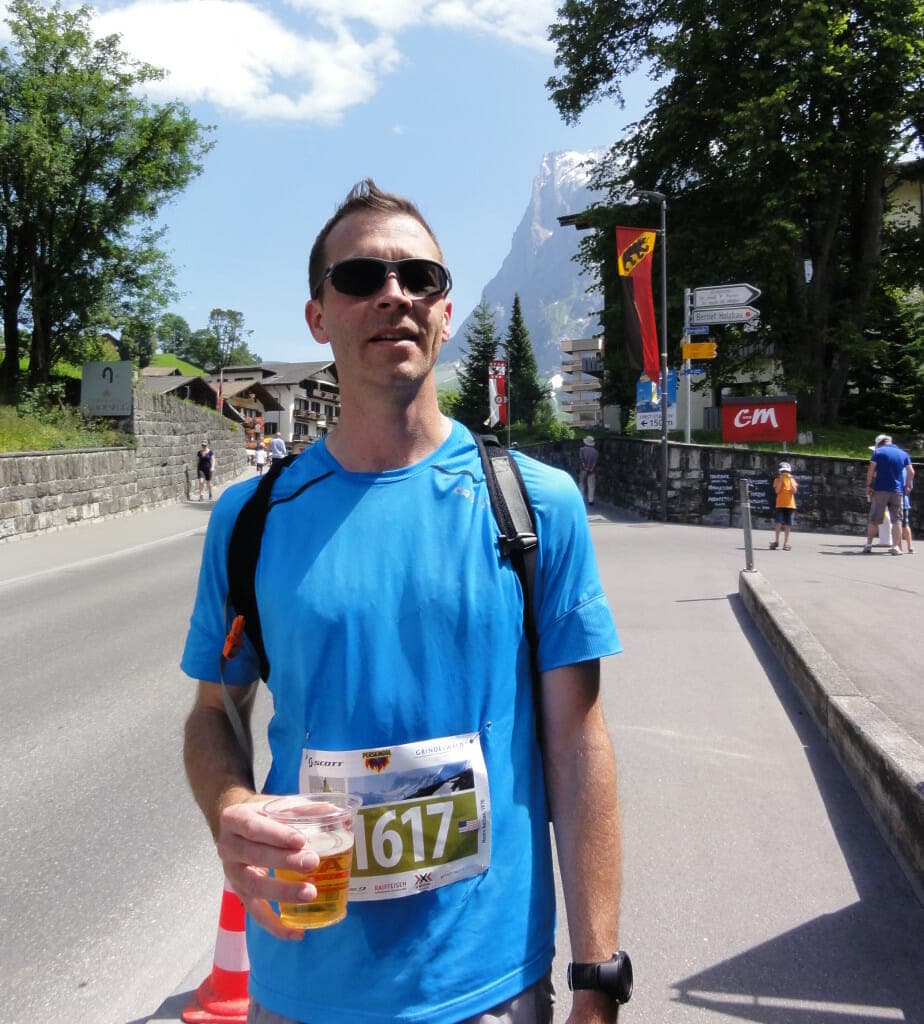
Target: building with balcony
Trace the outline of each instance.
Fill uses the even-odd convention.
[[[560,344],[561,352],[562,390],[561,408],[572,427],[585,429],[603,424],[602,393],[603,361],[603,338],[598,336],[593,338],[575,339],[563,339]]]
[[[264,438],[279,431],[291,450],[299,451],[324,435],[339,420],[339,382],[334,361],[327,361],[293,363],[270,361],[257,365],[225,368],[222,373],[225,394],[267,394],[269,402],[256,404],[263,405],[260,427]],[[256,419],[260,414],[255,407],[251,415]],[[210,380],[217,388],[218,378],[214,376]]]

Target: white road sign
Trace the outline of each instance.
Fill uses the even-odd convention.
[[[745,306],[760,296],[761,290],[746,282],[728,285],[693,288],[693,308],[714,307],[730,307]]]
[[[692,310],[691,320],[692,324],[705,324],[716,325],[732,323],[745,323],[757,321],[761,313],[756,307],[749,306],[738,306],[698,308]]]

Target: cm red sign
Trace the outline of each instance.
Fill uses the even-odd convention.
[[[736,398],[724,397],[722,408],[722,439],[727,442],[796,441],[797,434],[796,400],[790,396]]]

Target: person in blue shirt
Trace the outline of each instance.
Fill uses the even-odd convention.
[[[229,489],[212,512],[182,668],[200,683],[186,726],[184,758],[191,789],[211,828],[227,878],[247,909],[252,1024],[488,1024],[550,1024],[556,902],[548,820],[553,824],[574,960],[580,965],[608,962],[617,946],[621,869],[616,763],[600,705],[600,658],[621,649],[597,569],[581,494],[568,474],[515,453],[533,506],[539,543],[534,601],[541,697],[536,706],[519,579],[497,549],[498,530],[473,437],[439,410],[434,372],[441,345],[450,337],[450,276],[437,240],[415,205],[366,181],[355,187],[316,239],[309,262],[308,325],[315,340],[332,348],[342,392],[338,428],[301,454],[276,480],[255,576],[274,712],[267,734],[273,762],[259,793],[225,707],[220,679],[247,724],[260,668],[249,641],[223,671],[219,660],[227,624],[227,544],[237,513],[258,483],[255,478]],[[272,869],[314,871],[319,861],[296,832],[260,813],[271,794],[330,790],[361,794],[348,915],[340,924],[304,933],[281,922],[273,903],[314,899],[312,884],[273,877]],[[611,992],[577,987],[569,1024],[612,1024],[620,1004]]]
[[[867,474],[867,495],[869,504],[867,540],[862,552],[869,555],[872,551],[872,545],[888,508],[890,514],[892,538],[891,555],[901,555],[902,514],[903,496],[913,487],[914,471],[909,455],[893,443],[891,435],[881,434],[876,437]]]

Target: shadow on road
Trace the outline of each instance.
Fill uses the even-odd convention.
[[[749,950],[674,983],[676,1003],[713,1011],[726,1017],[766,1024],[869,1024],[882,1020],[900,1020],[910,1024],[924,1024],[924,951],[908,943],[908,937],[924,931],[924,911],[869,817],[857,828],[856,793],[772,651],[735,592],[728,597],[731,608],[801,742],[858,895],[857,902],[834,913],[822,915]],[[785,894],[786,878],[779,879],[780,892]]]

